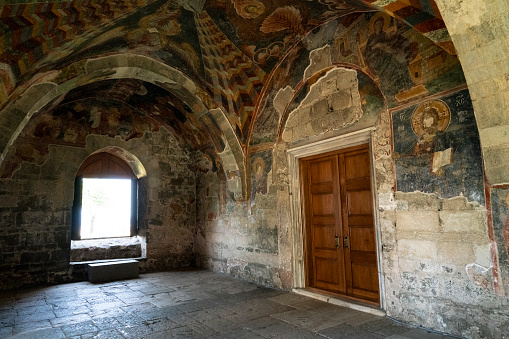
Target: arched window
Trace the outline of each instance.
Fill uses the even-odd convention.
[[[99,152],[91,155],[85,160],[78,171],[75,183],[75,192],[74,196],[71,239],[75,240],[135,236],[137,232],[137,208],[138,180],[130,166],[123,160],[116,156],[107,152]]]

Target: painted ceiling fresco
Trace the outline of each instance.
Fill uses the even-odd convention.
[[[298,103],[309,88],[324,73],[306,74],[311,62],[325,66],[342,65],[355,68],[375,81],[386,100],[389,108],[393,108],[421,98],[463,85],[465,81],[459,61],[427,38],[415,30],[389,16],[379,12],[380,13],[355,13],[332,20],[309,33],[303,40],[296,44],[273,72],[273,76],[265,87],[266,94],[259,106],[249,143],[255,145],[266,142],[275,142],[276,132],[275,127],[279,121],[283,122],[281,114],[274,109],[274,99],[279,91],[288,86],[294,89],[294,103],[287,108],[286,115]],[[311,51],[321,49],[319,54],[313,56]],[[302,93],[302,87],[305,83],[306,91]]]
[[[200,86],[207,90],[218,106],[223,108],[241,143],[246,143],[266,87],[283,65],[295,68],[294,73],[305,68],[309,61],[307,53],[329,37],[328,42],[337,44],[342,55],[334,61],[360,64],[368,75],[381,79],[384,75],[399,77],[405,89],[412,90],[416,80],[406,73],[418,63],[417,55],[425,59],[421,51],[432,46],[444,53],[441,60],[449,62],[452,57],[432,41],[447,49],[448,36],[433,0],[407,1],[313,0],[177,0],[92,0],[56,1],[40,3],[30,0],[7,0],[0,7],[0,108],[5,103],[16,86],[27,81],[37,73],[58,69],[76,60],[112,53],[130,52],[149,56],[181,70]],[[384,11],[415,27],[417,31],[386,18],[375,24],[370,21],[370,13],[378,9]],[[375,62],[382,53],[392,65],[402,66],[404,70],[397,74],[384,74],[383,65]],[[392,50],[402,46],[406,54],[390,57]],[[384,95],[396,95],[401,92],[385,88],[380,80]],[[334,25],[338,29],[334,39],[328,34]],[[362,45],[360,50],[353,46],[358,41]],[[419,40],[413,35],[419,35],[425,42]],[[337,41],[342,35],[346,41]],[[418,31],[432,39],[424,38]],[[341,24],[344,32],[338,31]]]
[[[53,101],[35,115],[17,140],[8,164],[5,164],[1,176],[5,177],[11,175],[23,161],[40,164],[45,160],[49,151],[48,144],[86,147],[86,137],[91,134],[119,137],[126,141],[135,138],[142,138],[145,132],[156,132],[162,127],[170,130],[182,146],[200,150],[213,155],[224,150],[225,142],[219,127],[212,116],[206,114],[200,118],[184,103],[172,94],[150,83],[132,79],[108,80],[80,87]]]

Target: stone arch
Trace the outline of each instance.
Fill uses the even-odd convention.
[[[509,85],[509,38],[507,27],[507,17],[509,13],[509,4],[505,1],[470,0],[461,1],[457,0],[438,0],[436,1],[452,39],[465,74],[467,83],[472,100],[481,142],[486,178],[489,184],[494,185],[509,184],[509,168],[506,164],[509,160],[509,97],[507,89]]]
[[[290,114],[299,114],[299,110],[305,110],[304,115],[311,117],[317,112],[319,116],[338,113],[337,111],[348,109],[348,103],[353,104],[357,99],[360,107],[355,107],[356,112],[350,117],[345,115],[345,121],[339,122],[341,125],[334,126],[329,122],[331,129],[327,129],[325,120],[321,122],[322,130],[312,131],[324,135],[317,138],[324,139],[354,132],[375,126],[382,112],[388,111],[387,102],[379,86],[370,75],[366,74],[355,65],[337,64],[316,71],[308,77],[306,82],[300,84],[293,89],[293,95],[289,99],[282,113],[277,135],[277,142],[301,143],[300,139],[294,135],[288,136],[288,130],[296,126],[290,121],[291,126],[288,125]],[[361,77],[371,86],[377,95],[378,105],[374,107],[363,107],[361,103],[364,95],[359,87],[358,82]],[[297,98],[307,89],[307,93],[300,102],[296,102]],[[343,78],[351,78],[342,85]],[[309,137],[309,131],[305,131],[305,135]],[[310,120],[301,122],[305,125]],[[355,86],[358,92],[352,90]],[[344,100],[344,104],[339,101]]]
[[[228,119],[222,109],[217,106],[207,93],[182,72],[157,60],[144,56],[129,53],[101,56],[74,62],[59,70],[42,74],[34,78],[25,85],[15,90],[10,100],[0,113],[0,125],[2,129],[0,140],[0,167],[4,161],[10,148],[34,114],[44,107],[53,100],[75,88],[98,81],[104,80],[130,78],[146,81],[172,92],[188,105],[197,116],[201,117],[208,113],[216,120],[224,136],[226,146],[224,150],[216,150],[223,164],[223,168],[226,172],[233,171],[240,173],[242,186],[242,198],[246,196],[245,156],[241,145]]]

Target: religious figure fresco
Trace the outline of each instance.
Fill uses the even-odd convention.
[[[428,153],[432,155],[431,169],[431,173],[437,175],[444,175],[442,167],[451,163],[453,150],[452,145],[448,144],[444,132],[450,124],[450,111],[448,106],[443,101],[437,100],[430,100],[418,106],[412,115],[411,122],[414,133],[419,137],[414,148],[413,154],[417,156]]]
[[[267,150],[254,153],[250,155],[251,161],[250,160],[251,166],[251,205],[255,205],[255,199],[257,194],[268,194],[268,176],[272,169],[272,150]]]
[[[245,145],[261,105],[271,114],[274,112],[264,98],[274,98],[272,91],[308,80],[301,77],[309,64],[309,52],[327,45],[331,47],[331,62],[356,65],[377,81],[390,107],[445,90],[464,82],[458,61],[435,43],[408,26],[355,0],[323,0],[311,1],[289,0],[188,0],[170,1],[162,0],[144,1],[136,12],[129,6],[114,13],[101,13],[104,9],[86,7],[78,15],[66,8],[59,8],[71,20],[63,23],[66,34],[60,34],[58,41],[51,39],[53,48],[46,50],[40,48],[28,56],[14,48],[26,45],[19,41],[7,49],[4,58],[0,57],[0,78],[6,80],[4,90],[13,91],[13,82],[25,81],[38,72],[58,69],[71,63],[101,55],[127,52],[145,55],[181,70],[199,86],[206,90],[212,99],[226,114],[240,142]],[[34,18],[15,23],[10,17],[10,6],[5,6],[7,14],[0,19],[6,29],[6,41],[11,41],[12,32],[19,31],[16,25],[27,25],[15,40],[24,36],[34,44],[40,37],[30,37],[35,30],[28,24],[40,21]],[[51,17],[51,6],[36,7],[32,4],[26,4],[22,13]],[[86,35],[80,35],[85,27],[91,28]],[[54,32],[43,32],[50,38]],[[262,117],[262,121],[278,120]],[[32,66],[24,63],[37,62]],[[270,84],[269,79],[278,79]]]
[[[369,34],[362,56],[369,68],[379,80],[381,86],[386,96],[394,96],[403,91],[408,90],[413,86],[413,82],[410,76],[408,68],[410,61],[416,57],[418,50],[417,43],[409,41],[404,35],[399,32],[393,19],[381,13],[377,13],[369,20]],[[385,79],[391,79],[391,82],[397,84],[397,86],[389,86]]]
[[[480,143],[471,101],[467,89],[454,94],[437,99],[426,101],[418,105],[401,110],[393,112],[394,153],[396,172],[397,190],[405,192],[419,191],[429,193],[436,193],[439,197],[446,198],[463,195],[471,201],[484,202],[483,176]]]

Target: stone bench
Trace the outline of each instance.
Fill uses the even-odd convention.
[[[138,278],[139,274],[139,262],[136,260],[117,260],[113,261],[110,261],[98,263],[92,263],[88,264],[88,280],[94,283],[103,282],[126,279],[134,278]]]

